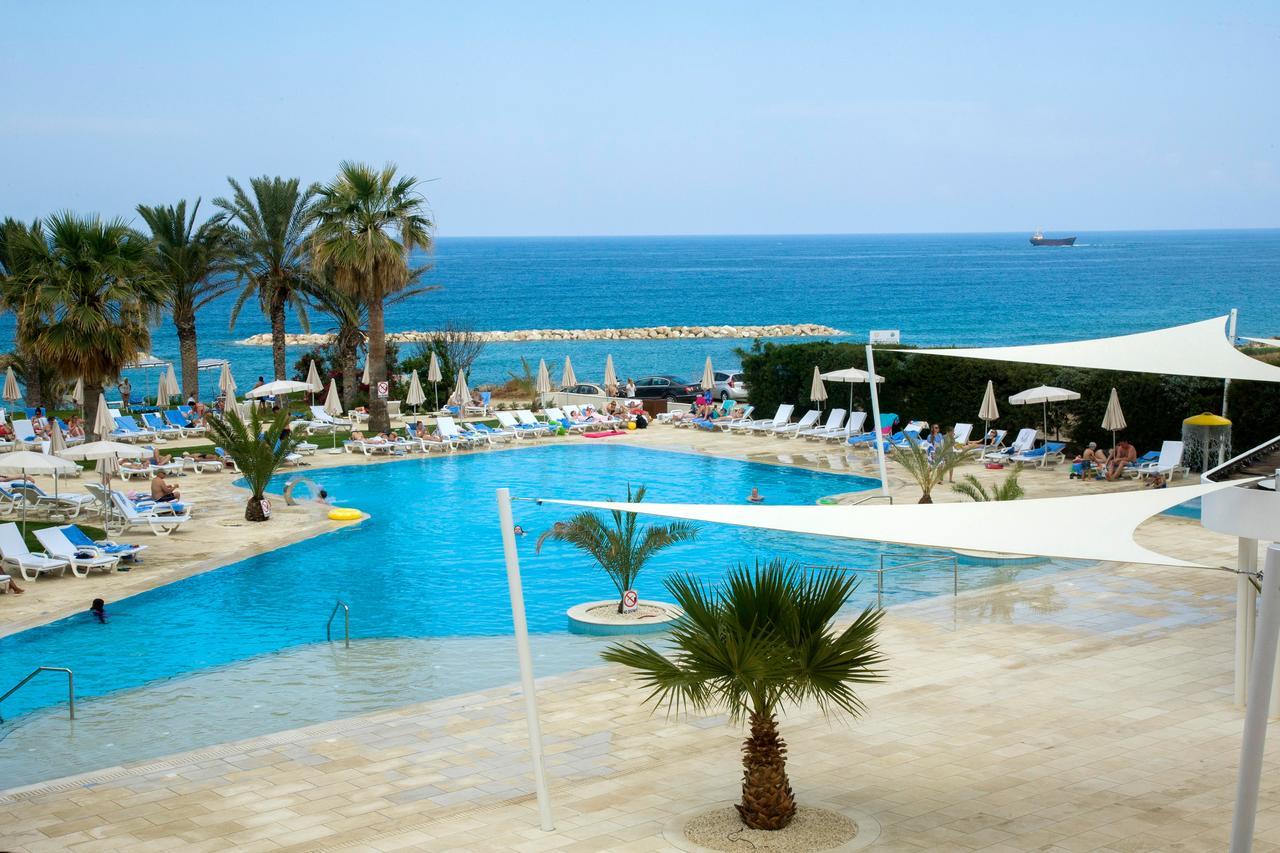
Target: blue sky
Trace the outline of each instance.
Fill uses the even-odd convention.
[[[0,116],[0,213],[28,218],[61,208],[129,215],[135,205],[224,193],[227,178],[269,173],[325,180],[342,158],[390,161],[425,179],[441,235],[797,233],[1280,227],[1280,111],[1273,87],[1280,78],[1280,4],[1137,3],[1004,4],[719,3],[203,3],[36,3],[1,0],[0,67],[7,95]]]

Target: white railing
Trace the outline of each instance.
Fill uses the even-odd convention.
[[[1214,531],[1256,540],[1275,540],[1280,534],[1280,492],[1274,489],[1230,488],[1204,495],[1201,502],[1201,522],[1204,527]],[[1201,482],[1215,482],[1214,475],[1237,465],[1244,460],[1267,453],[1280,446],[1280,435],[1244,452],[1201,474]]]

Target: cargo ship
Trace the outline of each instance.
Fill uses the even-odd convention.
[[[1073,246],[1077,238],[1074,236],[1062,238],[1045,238],[1041,230],[1037,230],[1030,240],[1032,246]]]

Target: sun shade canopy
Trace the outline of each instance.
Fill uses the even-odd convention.
[[[982,551],[1058,558],[1193,567],[1202,565],[1152,551],[1134,542],[1133,531],[1149,517],[1184,502],[1221,489],[1249,484],[1252,479],[1162,489],[999,502],[837,506],[784,506],[704,504],[676,504],[543,500],[547,503],[610,511],[619,511],[831,537],[884,542],[930,548]]]
[[[1238,351],[1227,338],[1225,328],[1229,317],[1225,316],[1149,332],[1106,338],[1061,343],[1000,347],[910,350],[909,353],[1108,370],[1240,380],[1280,382],[1280,368],[1259,361]]]

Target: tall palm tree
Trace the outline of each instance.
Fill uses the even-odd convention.
[[[564,541],[593,557],[614,583],[619,595],[618,613],[624,612],[622,598],[628,590],[633,589],[637,577],[649,560],[666,547],[696,538],[696,527],[686,522],[675,522],[665,525],[637,525],[637,513],[614,510],[608,514],[608,519],[591,512],[578,513],[565,522],[558,522],[538,539],[537,548],[539,552],[546,540]],[[628,485],[627,502],[641,502],[647,492],[642,485],[634,494]]]
[[[386,338],[384,315],[386,297],[406,287],[412,279],[407,257],[414,248],[431,249],[433,225],[416,178],[396,175],[396,167],[390,163],[379,170],[365,164],[343,161],[338,176],[319,190],[314,210],[313,263],[318,268],[329,268],[338,286],[361,299],[368,312],[370,379],[373,385],[385,380]],[[371,393],[369,426],[374,432],[390,429],[385,400]]]
[[[197,227],[196,220],[201,202],[198,198],[187,216],[187,201],[181,199],[176,206],[139,205],[136,210],[150,228],[153,244],[150,261],[158,277],[163,280],[168,290],[168,302],[180,349],[182,392],[183,397],[199,396],[198,355],[196,318],[198,309],[233,289],[236,281],[227,274],[232,259],[230,235],[224,225],[225,214],[216,215]]]
[[[84,378],[86,418],[92,428],[103,386],[117,378],[122,368],[150,346],[150,327],[166,297],[166,290],[147,262],[150,245],[148,239],[119,219],[103,220],[96,216],[82,218],[68,212],[51,215],[44,223],[44,238],[30,243],[36,256],[26,277],[33,289],[34,307],[44,322],[34,338],[34,351],[64,378],[79,376]]]
[[[250,180],[251,195],[234,179],[228,178],[232,191],[232,198],[218,197],[213,203],[226,213],[234,258],[233,267],[242,290],[232,310],[230,323],[233,328],[245,303],[255,296],[270,321],[275,379],[287,378],[286,349],[286,311],[291,307],[305,331],[308,327],[304,296],[311,284],[310,270],[306,255],[311,204],[318,189],[315,184],[303,189],[298,179],[262,176]]]
[[[881,681],[883,659],[875,639],[883,611],[869,606],[842,632],[832,624],[858,584],[855,576],[833,571],[804,572],[798,565],[776,560],[750,568],[742,565],[730,571],[721,589],[710,589],[694,576],[672,576],[665,585],[685,614],[672,629],[664,647],[674,650],[670,657],[646,643],[636,642],[610,646],[603,654],[604,659],[636,670],[648,699],[669,709],[726,710],[733,723],[749,722],[750,735],[743,744],[742,798],[737,808],[744,823],[751,829],[778,830],[787,826],[797,811],[786,769],[786,745],[778,733],[777,716],[791,706],[812,702],[826,715],[838,710],[857,716],[865,707],[850,685]]]
[[[15,315],[15,354],[18,368],[25,385],[25,400],[31,407],[44,405],[43,382],[46,366],[34,353],[33,344],[40,322],[35,307],[29,273],[34,259],[38,257],[43,240],[42,227],[38,220],[28,225],[7,217],[0,224],[0,304]]]

